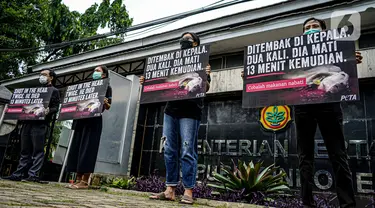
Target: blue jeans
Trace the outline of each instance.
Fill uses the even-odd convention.
[[[197,148],[198,132],[200,124],[199,120],[188,118],[175,118],[164,113],[163,136],[165,138],[164,151],[164,156],[166,168],[166,185],[174,187],[178,184],[179,180],[180,166],[181,164],[182,176],[182,180],[183,184],[186,189],[192,189],[195,185],[196,181],[196,177],[198,156]],[[179,142],[179,134],[181,137],[181,142]]]

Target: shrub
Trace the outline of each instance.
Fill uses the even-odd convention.
[[[132,177],[130,178],[115,178],[110,182],[109,186],[111,187],[125,189],[132,189],[135,185],[136,184],[135,179],[136,178]]]
[[[137,191],[147,192],[158,193],[163,192],[165,189],[165,183],[160,177],[153,175],[154,176],[142,177],[141,177],[136,180],[136,184],[134,188]]]
[[[242,193],[244,195],[250,197],[250,194],[259,192],[264,193],[268,195],[275,194],[283,194],[290,189],[289,188],[285,180],[286,173],[282,171],[275,175],[274,174],[279,169],[271,165],[265,168],[261,171],[262,166],[264,162],[260,162],[255,164],[251,161],[248,166],[239,159],[238,166],[234,165],[234,171],[232,171],[228,168],[221,168],[227,174],[226,176],[216,173],[214,175],[215,180],[220,183],[219,185],[213,184],[208,185],[222,192]]]
[[[254,191],[250,193],[245,193],[245,188],[238,190],[226,191],[219,193],[213,192],[212,184],[208,184],[207,180],[200,182],[199,184],[198,182],[193,190],[193,198],[203,198],[213,200],[225,201],[230,202],[244,202],[252,204],[266,206],[270,207],[291,208],[303,208],[302,202],[297,194],[288,195],[284,194],[278,195],[273,192],[265,193],[258,191]],[[162,192],[166,189],[164,180],[161,177],[153,175],[155,176],[141,177],[136,180],[136,185],[132,188],[135,190],[145,192],[152,192],[157,193]],[[318,194],[314,196],[317,207],[326,208],[335,208],[331,201],[332,196],[327,196],[323,194]],[[182,195],[184,191],[183,185],[179,184],[176,189],[176,195]]]

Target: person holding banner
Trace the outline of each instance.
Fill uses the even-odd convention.
[[[314,182],[313,180],[314,148],[314,139],[316,128],[318,125],[320,130],[332,164],[335,175],[336,190],[340,206],[341,207],[356,207],[352,177],[348,162],[348,156],[345,145],[345,140],[343,130],[343,115],[340,103],[323,103],[325,104],[303,105],[295,106],[295,117],[297,132],[297,146],[298,150],[301,186],[301,192],[303,204],[308,207],[315,207],[316,205],[313,199],[313,195],[312,191]],[[327,28],[325,22],[322,20],[314,18],[310,18],[305,21],[303,25],[303,30],[304,34],[309,34],[326,30]],[[357,64],[361,63],[362,57],[360,53],[356,51],[356,56]]]
[[[57,112],[59,107],[60,101],[60,95],[58,90],[53,86],[56,82],[56,73],[50,69],[46,69],[41,71],[39,79],[40,84],[44,87],[48,87],[52,88],[52,95],[50,100],[49,107],[45,109],[45,114],[46,116],[44,120],[31,120],[19,122],[22,124],[21,137],[21,154],[18,167],[16,171],[11,175],[2,179],[15,181],[38,182],[40,181],[38,175],[41,168],[42,168],[44,156],[44,144],[45,138],[47,134],[50,123]],[[22,179],[27,172],[29,176],[25,179]]]
[[[343,120],[343,115],[340,103],[325,103],[321,104],[311,104],[295,106],[295,118],[297,134],[297,144],[299,160],[300,177],[301,185],[301,195],[304,207],[317,207],[313,198],[313,190],[314,182],[313,178],[314,156],[314,138],[317,126],[318,126],[323,137],[333,168],[335,175],[336,189],[340,207],[355,207],[356,203],[354,193],[352,177],[348,162],[348,155],[346,151],[342,124]],[[327,26],[323,20],[312,18],[305,21],[303,25],[303,34],[310,34],[327,30]],[[363,58],[359,52],[356,52],[356,58],[357,64],[361,63]],[[241,76],[244,77],[243,70]]]
[[[88,182],[90,175],[94,172],[100,141],[102,130],[102,116],[97,116],[99,117],[94,117],[74,120],[73,124],[74,134],[72,143],[68,158],[67,167],[67,172],[76,172],[77,174],[75,183],[68,186],[68,188],[75,189],[88,189]],[[97,66],[94,71],[92,78],[96,80],[108,78],[108,70],[106,66]],[[112,101],[112,88],[108,85],[104,101],[104,105],[101,112],[103,112],[110,109]]]
[[[164,149],[164,157],[166,168],[166,183],[167,187],[166,191],[158,194],[153,194],[149,199],[164,200],[175,200],[175,191],[179,181],[180,166],[182,173],[182,180],[185,190],[181,203],[189,204],[193,204],[193,191],[196,181],[196,177],[198,156],[197,147],[198,133],[202,114],[203,104],[203,98],[197,98],[197,99],[174,101],[168,101],[164,113],[163,131]],[[200,39],[195,33],[187,32],[181,36],[180,45],[182,50],[199,46],[200,44]],[[211,69],[209,64],[206,69],[207,79],[206,91],[209,91],[210,75]],[[144,82],[144,77],[141,75],[140,82],[141,86]],[[179,135],[181,139],[179,143]]]

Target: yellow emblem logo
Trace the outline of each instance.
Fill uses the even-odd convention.
[[[261,110],[260,121],[262,125],[265,130],[273,131],[275,132],[283,129],[288,125],[291,120],[290,112],[290,108],[287,106],[267,106],[269,107],[265,107]]]

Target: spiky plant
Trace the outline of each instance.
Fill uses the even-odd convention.
[[[289,188],[285,180],[286,173],[283,171],[277,171],[280,169],[273,164],[267,167],[262,170],[263,162],[259,162],[254,165],[252,161],[247,165],[239,159],[238,166],[234,165],[234,169],[232,172],[230,169],[223,166],[222,170],[226,173],[226,176],[216,173],[214,175],[215,180],[220,184],[209,184],[209,186],[218,190],[219,191],[226,191],[234,192],[243,191],[244,196],[250,196],[251,193],[261,192],[269,195],[276,194],[283,194],[290,189]]]

